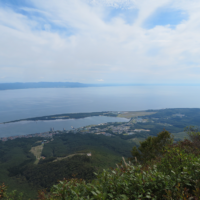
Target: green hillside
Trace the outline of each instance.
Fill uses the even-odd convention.
[[[100,172],[105,168],[114,167],[120,162],[122,156],[129,157],[131,148],[134,144],[123,140],[118,137],[107,137],[102,135],[88,134],[76,134],[71,133],[67,134],[59,134],[55,136],[53,140],[46,141],[42,150],[41,156],[45,157],[45,160],[41,159],[37,165],[36,162],[36,157],[30,151],[38,146],[41,146],[42,138],[22,138],[13,140],[9,140],[5,142],[0,141],[0,184],[4,183],[9,186],[9,190],[17,189],[20,192],[24,192],[26,195],[24,199],[26,199],[30,197],[35,198],[39,189],[49,189],[60,180],[64,178],[69,179],[75,177],[84,179],[88,181],[95,179],[94,172]],[[87,156],[87,153],[91,153],[91,156]],[[54,162],[57,158],[58,161]]]

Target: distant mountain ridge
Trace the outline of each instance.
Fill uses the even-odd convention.
[[[98,84],[87,84],[76,82],[31,82],[25,83],[17,82],[15,83],[0,83],[0,90],[5,90],[22,89],[39,88],[71,88],[88,87],[97,87],[102,85]]]
[[[0,90],[6,90],[23,89],[42,88],[73,88],[92,87],[100,87],[119,86],[187,86],[200,86],[197,84],[160,84],[156,83],[152,84],[144,83],[108,83],[92,84],[88,84],[76,82],[24,82],[26,83],[20,82],[17,82],[13,83],[0,83]]]

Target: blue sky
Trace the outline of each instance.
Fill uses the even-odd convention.
[[[161,7],[156,10],[145,20],[144,24],[144,28],[151,29],[157,26],[164,26],[169,25],[170,27],[175,29],[177,25],[181,24],[183,21],[187,21],[189,17],[187,12],[186,11],[168,7],[164,6],[165,7]]]
[[[106,21],[104,22],[110,22],[116,18],[120,18],[126,23],[130,25],[132,25],[137,18],[138,14],[138,9],[134,8],[112,7],[110,6],[105,9],[107,14],[106,14],[104,19],[102,19]]]
[[[88,83],[167,83],[171,84],[176,83],[199,83],[200,73],[200,60],[199,56],[200,48],[200,41],[199,36],[200,28],[199,15],[200,2],[196,0],[101,0],[50,0],[46,1],[34,0],[5,0],[0,2],[0,82],[30,82],[47,81],[68,81]]]

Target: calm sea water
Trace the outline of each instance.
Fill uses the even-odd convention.
[[[38,133],[43,132],[50,131],[50,128],[54,128],[54,130],[64,130],[62,129],[68,130],[72,129],[72,125],[74,128],[78,128],[89,125],[96,125],[100,123],[113,122],[126,122],[130,121],[124,118],[109,117],[101,116],[96,116],[94,117],[90,117],[79,119],[56,120],[46,121],[23,121],[14,123],[4,124],[0,124],[0,137],[7,137],[17,135],[24,135],[34,133]]]
[[[47,115],[60,114],[64,113],[104,111],[135,111],[151,109],[174,108],[200,108],[200,86],[132,86],[128,87],[102,87],[80,88],[66,88],[44,89],[32,89],[14,90],[0,91],[0,122],[4,122],[14,120]],[[15,130],[3,130],[0,126],[0,136],[3,134],[14,133]],[[52,124],[49,124],[49,128],[46,126],[47,122],[43,122],[45,129],[50,128]],[[76,124],[80,123],[79,119],[74,121]],[[63,124],[61,124],[60,129],[64,129]],[[27,125],[22,124],[18,127],[23,127]],[[53,123],[59,123],[58,121]],[[44,130],[42,127],[40,130]],[[86,119],[86,121],[90,119]]]

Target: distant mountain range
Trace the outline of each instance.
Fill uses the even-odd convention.
[[[28,82],[24,83],[20,82],[15,82],[17,83],[0,83],[0,90],[7,90],[22,89],[41,88],[72,88],[91,87],[99,87],[118,86],[150,86],[148,85],[155,86],[195,86],[200,86],[200,85],[196,84],[156,84],[138,83],[116,84],[107,84],[103,83],[99,84],[87,84],[76,82]]]
[[[22,83],[18,82],[16,83],[0,83],[0,90],[7,90],[12,89],[10,90],[17,89],[22,89],[39,88],[71,88],[88,87],[92,87],[105,86],[107,85],[93,84],[86,84],[75,82],[34,82]]]
[[[89,87],[99,87],[116,86],[133,86],[149,85],[147,84],[101,84],[87,84],[76,82],[28,82],[24,83],[20,82],[15,82],[17,83],[0,83],[0,90],[5,90],[22,89],[40,88],[72,88]]]

